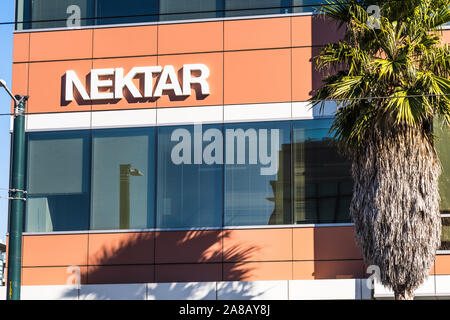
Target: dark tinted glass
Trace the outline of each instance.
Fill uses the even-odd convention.
[[[329,135],[329,130],[332,120],[303,120],[294,122],[293,139],[294,198],[294,223],[327,223],[350,222],[349,207],[352,195],[353,184],[351,176],[351,163],[343,156],[338,153],[337,148]]]
[[[25,231],[30,232],[38,232],[84,230],[88,230],[89,205],[89,133],[85,131],[74,131],[72,132],[32,133],[28,134],[27,185],[28,197],[26,208],[26,216]]]
[[[182,0],[160,0],[159,5],[160,21],[181,20],[195,19],[214,18],[223,16],[223,0],[188,0],[190,1]]]
[[[222,227],[223,201],[223,167],[220,160],[210,162],[211,155],[219,157],[223,149],[221,125],[205,125],[198,127],[194,134],[194,126],[158,127],[158,145],[157,192],[157,228],[204,227]],[[208,141],[205,136],[210,136]]]
[[[96,24],[100,25],[111,24],[150,22],[158,20],[158,0],[125,0],[127,1],[119,0],[96,0],[96,15],[97,19]]]
[[[290,13],[291,11],[290,4],[291,6],[291,0],[225,0],[225,5],[226,13],[225,15],[230,17],[235,16],[245,16],[258,15],[275,14]]]
[[[134,129],[97,130],[93,131],[92,144],[92,195],[91,218],[91,229],[131,229],[150,228],[154,227],[154,220],[155,168],[155,128],[144,128]]]
[[[225,151],[226,156],[225,173],[225,225],[230,226],[261,225],[287,224],[291,222],[290,209],[290,145],[291,139],[290,134],[291,122],[284,122],[241,123],[225,125],[225,140],[226,144]]]
[[[32,27],[32,29],[65,27],[72,26],[74,14],[79,17],[80,25],[82,26],[94,24],[93,15],[93,0],[26,0],[22,1],[18,1],[17,22],[33,20],[32,24],[25,24],[24,29]],[[21,27],[19,23],[18,28]],[[23,9],[23,15],[21,12]]]

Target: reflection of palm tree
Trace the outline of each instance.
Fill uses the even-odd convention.
[[[120,229],[130,229],[130,176],[143,176],[142,172],[137,169],[131,169],[131,164],[121,164],[120,167],[120,206],[119,204],[120,210]]]

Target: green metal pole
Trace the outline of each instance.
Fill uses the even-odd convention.
[[[10,192],[10,206],[9,229],[8,259],[7,272],[7,300],[20,300],[21,278],[22,233],[24,218],[25,196],[24,184],[25,164],[25,107],[28,97],[24,96],[15,96],[20,101],[15,107],[14,116],[14,123],[12,145],[12,174]]]

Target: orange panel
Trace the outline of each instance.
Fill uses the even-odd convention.
[[[311,14],[306,16],[302,16],[292,17],[292,45],[293,47],[302,46],[310,46],[312,42],[312,18]]]
[[[314,228],[305,228],[293,228],[293,260],[314,260],[315,255],[314,248]]]
[[[354,227],[348,227],[320,227],[314,229],[314,258],[317,260],[330,260],[353,259],[363,259],[359,248],[354,238]]]
[[[62,60],[71,59],[77,59],[92,58],[92,30],[71,30],[67,31],[39,32],[30,34],[30,61]]]
[[[359,278],[363,278],[366,276],[364,271],[364,264],[362,260],[348,260],[346,261],[342,260],[340,261],[315,261],[314,264],[314,275],[313,273],[315,279],[336,279]],[[294,271],[296,268],[296,262],[294,262]]]
[[[182,264],[160,265],[156,265],[155,282],[194,282],[217,281],[222,281],[222,269],[221,264],[215,263],[209,263],[207,264]]]
[[[23,266],[69,266],[74,265],[81,266],[87,264],[88,234],[72,234],[70,235],[50,235],[28,236],[23,236]]]
[[[225,50],[237,50],[254,49],[269,48],[290,47],[291,43],[290,34],[290,18],[271,18],[267,19],[256,19],[244,20],[224,21],[224,42]]]
[[[315,265],[314,261],[294,261],[293,264],[293,279],[296,280],[313,280],[315,275]]]
[[[292,229],[288,228],[284,229],[259,229],[237,230],[231,230],[223,237],[224,253],[224,261],[234,262],[241,261],[269,261],[292,260]]]
[[[222,262],[222,257],[221,248],[222,250],[221,240],[222,236],[220,231],[166,231],[164,232],[157,232],[155,241],[156,245],[155,256],[156,263],[183,263],[206,262]]]
[[[128,264],[154,264],[154,234],[149,232],[143,233],[122,233],[100,234],[89,234],[89,248],[88,265],[94,265]]]
[[[436,255],[435,264],[435,274],[438,275],[450,275],[450,255],[440,254],[441,255]]]
[[[160,25],[158,31],[158,54],[187,53],[199,52],[222,51],[223,49],[223,22],[203,22],[201,23],[171,24],[165,25]]]
[[[29,60],[29,42],[30,34],[28,33],[17,33],[13,35],[13,62],[24,62]]]
[[[157,53],[157,26],[140,26],[138,27],[131,27],[109,28],[94,29],[93,57],[96,58],[129,56],[156,55]]]
[[[124,98],[117,100],[110,100],[106,102],[100,100],[92,101],[92,110],[104,110],[127,109],[150,108],[156,108],[156,100],[151,98],[134,99],[126,88],[124,91]],[[124,76],[134,67],[153,66],[157,66],[157,59],[155,55],[150,57],[123,58],[113,59],[109,59],[93,60],[93,69],[112,68],[124,68]],[[143,85],[144,83],[142,78],[138,77],[134,80],[136,87],[140,90],[141,94],[144,92]],[[153,85],[155,85],[158,76],[156,73],[153,78]],[[112,92],[108,88],[105,92]],[[108,78],[114,80],[114,76]]]
[[[81,60],[79,61],[64,61],[56,62],[34,63],[30,64],[29,79],[29,92],[30,98],[28,102],[28,109],[30,113],[51,112],[80,111],[86,111],[91,109],[90,101],[75,100],[68,103],[64,102],[65,75],[67,70],[74,70],[78,76],[83,85],[86,85],[87,77],[90,73],[92,62],[89,60]],[[89,88],[85,89],[89,92]],[[73,90],[76,94],[76,89]]]
[[[293,48],[292,51],[292,101],[305,101],[311,97],[311,93],[313,86],[313,71],[312,56],[312,52],[311,48]]]
[[[95,267],[91,266],[88,266],[88,272],[86,276],[88,284],[104,284],[127,283],[143,283],[154,282],[154,265],[131,265],[129,266],[99,266]]]
[[[13,94],[28,95],[28,74],[29,64],[27,63],[14,63],[13,65],[12,76],[12,86],[11,90],[15,93]],[[11,112],[14,112],[14,103],[11,103]],[[28,103],[27,106],[28,108]]]
[[[291,49],[278,49],[274,50],[265,50],[234,52],[225,52],[224,77],[224,96],[225,104],[257,103],[272,102],[286,102],[291,101]]]
[[[71,270],[66,267],[30,267],[28,268],[22,268],[22,285],[26,286],[29,285],[58,285],[73,284],[73,273],[71,273]],[[80,284],[86,284],[86,267],[80,267]]]
[[[443,30],[442,38],[442,42],[445,43],[450,43],[450,30],[445,30],[444,32]]]
[[[158,63],[160,66],[173,65],[178,72],[178,78],[181,86],[182,84],[182,70],[183,64],[204,64],[210,69],[210,74],[207,80],[210,90],[210,94],[204,97],[198,89],[191,86],[191,94],[188,98],[177,97],[164,93],[157,101],[157,107],[165,107],[189,106],[212,105],[221,105],[223,102],[223,53],[206,53],[204,54],[190,54],[180,55],[158,56]]]
[[[274,280],[292,280],[292,262],[245,262],[243,263],[224,263],[223,268],[223,276],[225,281],[251,281]]]

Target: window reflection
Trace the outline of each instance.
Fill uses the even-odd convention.
[[[337,148],[329,135],[329,130],[332,120],[305,120],[303,121],[294,121],[293,165],[294,169],[294,223],[327,223],[350,222],[349,213],[349,208],[352,195],[353,184],[351,176],[351,165],[349,161],[337,152]]]
[[[28,133],[27,183],[28,197],[26,208],[26,214],[25,231],[32,232],[66,231],[73,230],[87,230],[88,226],[89,204],[89,133],[84,131],[76,131],[72,132],[38,133]]]
[[[157,228],[207,227],[222,227],[223,197],[223,165],[215,163],[206,164],[203,155],[206,146],[211,143],[203,140],[200,133],[194,134],[194,126],[180,126],[158,127],[157,213]],[[221,134],[221,124],[217,125],[203,125],[200,131],[204,134],[207,130],[212,129]],[[193,144],[200,139],[198,150]],[[178,148],[184,144],[184,149]]]
[[[91,229],[137,229],[154,227],[155,151],[155,128],[93,130],[92,171],[92,198]]]
[[[226,226],[231,226],[287,224],[291,222],[290,211],[290,132],[291,122],[264,122],[262,123],[249,123],[225,124],[226,155],[227,161],[225,165],[225,208],[224,213]],[[270,164],[266,161],[262,161],[261,156],[273,158]],[[276,163],[277,168],[273,171],[269,169]],[[234,156],[230,158],[230,150],[233,150]],[[276,133],[276,140],[271,139]],[[262,140],[266,133],[266,141]],[[241,156],[243,161],[238,161]],[[261,155],[262,147],[264,150]]]

